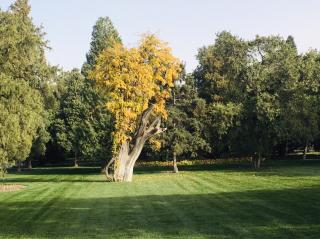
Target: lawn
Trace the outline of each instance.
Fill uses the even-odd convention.
[[[132,183],[105,183],[103,175],[98,175],[98,168],[38,168],[31,171],[8,175],[7,183],[23,184],[27,187],[20,191],[0,193],[0,238],[226,238],[257,238],[261,239],[280,238],[320,238],[320,162],[316,161],[269,163],[259,173],[245,167],[225,166],[187,167],[178,174],[169,173],[166,169],[138,169]]]

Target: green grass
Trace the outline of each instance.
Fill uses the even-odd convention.
[[[280,238],[320,238],[320,162],[314,161],[269,163],[259,173],[243,166],[227,167],[186,167],[184,171],[177,175],[157,169],[138,169],[133,183],[106,183],[96,168],[43,168],[17,174],[9,174],[6,182],[27,185],[23,191],[0,193],[0,238],[226,238],[257,238],[261,239]]]

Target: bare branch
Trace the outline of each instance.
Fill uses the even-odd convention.
[[[264,56],[262,52],[261,51],[260,46],[258,43],[257,49],[259,54],[261,58],[261,61],[264,61]]]
[[[108,163],[106,166],[105,172],[107,179],[108,180],[112,181],[113,179],[113,177],[109,175],[109,169],[113,162],[114,163],[115,162],[115,158],[113,157]]]
[[[140,124],[138,130],[137,130],[135,135],[134,137],[136,138],[143,135],[144,132],[148,123],[149,119],[149,118],[154,107],[154,104],[153,104],[149,106],[143,113],[141,117]]]
[[[161,117],[157,117],[148,128],[146,132],[146,137],[148,138],[152,137],[152,136],[163,132],[166,131],[166,128],[161,128]]]
[[[160,127],[161,121],[161,117],[157,117],[150,125],[146,131],[147,133],[151,131],[152,129]]]

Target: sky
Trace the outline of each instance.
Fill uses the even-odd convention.
[[[320,31],[319,27],[320,19],[320,1],[315,0],[177,0],[39,0],[30,0],[32,10],[31,15],[36,25],[42,24],[51,50],[47,52],[47,59],[53,65],[58,65],[66,70],[70,70],[74,68],[80,68],[85,60],[85,54],[89,50],[92,28],[95,22],[99,17],[109,16],[120,34],[124,43],[130,47],[137,46],[142,33],[155,33],[163,40],[169,43],[175,55],[185,62],[187,71],[191,72],[197,65],[196,55],[199,48],[214,43],[216,33],[226,30],[245,39],[251,39],[257,35],[280,35],[284,37],[292,35],[295,39],[299,51],[304,52],[311,48],[320,49]],[[0,0],[0,8],[5,11],[14,0]]]

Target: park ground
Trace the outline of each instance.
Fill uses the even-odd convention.
[[[4,183],[11,184],[21,184],[26,186],[22,191],[0,192],[0,238],[226,238],[257,238],[261,239],[280,238],[320,238],[320,161],[274,161],[264,163],[262,170],[254,171],[245,165],[184,166],[179,174],[170,173],[169,168],[140,168],[136,170],[133,183],[106,183],[103,175],[98,174],[98,168],[87,167],[73,168],[38,168],[20,173],[11,172]]]

